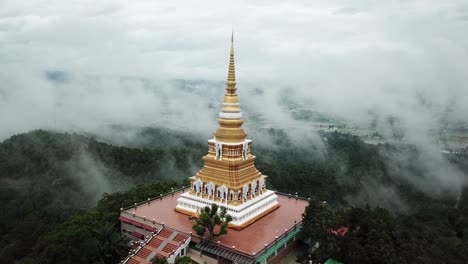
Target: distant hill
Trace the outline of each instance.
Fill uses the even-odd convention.
[[[137,129],[120,126],[113,128],[112,133],[96,136],[38,130],[14,136],[0,143],[0,256],[1,260],[20,260],[28,254],[27,248],[44,248],[44,236],[58,244],[65,243],[51,233],[64,223],[72,221],[83,212],[93,215],[90,211],[103,194],[127,190],[136,185],[157,181],[164,182],[158,187],[144,187],[146,193],[168,189],[164,181],[182,181],[193,175],[202,165],[201,158],[207,151],[206,138],[188,132],[177,132],[162,128],[149,128]],[[371,205],[384,207],[396,214],[409,213],[430,204],[439,204],[452,207],[456,205],[462,207],[468,204],[467,190],[456,195],[452,193],[433,194],[421,191],[411,181],[432,172],[418,162],[421,158],[421,151],[412,146],[400,145],[368,145],[355,136],[333,132],[321,134],[312,140],[304,135],[296,138],[282,130],[269,129],[250,135],[254,141],[252,153],[257,156],[257,168],[269,177],[267,181],[269,188],[310,198],[314,201],[325,200],[334,207]],[[468,157],[449,155],[442,158],[442,164],[468,176]],[[113,204],[107,210],[106,223],[111,223],[118,212],[112,213],[123,203],[136,202],[138,192],[134,191],[125,195],[114,194],[119,204]]]
[[[452,204],[456,204],[457,196],[463,196],[454,190],[461,186],[448,186],[452,190],[438,189],[439,183],[424,189],[418,182],[426,182],[433,177],[450,181],[447,173],[460,174],[468,183],[468,156],[450,155],[443,155],[439,153],[430,153],[420,147],[401,142],[374,145],[365,143],[357,136],[335,132],[323,132],[318,134],[314,131],[288,130],[268,128],[253,131],[248,135],[253,141],[252,152],[257,158],[256,162],[258,170],[269,176],[268,181],[269,188],[284,192],[326,201],[337,206],[346,206],[350,205],[363,206],[367,205],[380,206],[395,212],[408,212],[436,201]],[[186,131],[182,132],[170,130],[166,128],[140,128],[120,126],[114,126],[111,131],[99,139],[115,144],[141,148],[160,149],[173,152],[178,165],[183,164],[192,168],[190,173],[177,173],[177,166],[168,165],[165,174],[171,175],[174,173],[185,179],[197,171],[202,165],[200,158],[206,154],[206,135],[201,135]],[[185,153],[182,160],[177,154],[180,149]]]
[[[136,184],[164,179],[181,180],[191,173],[192,167],[188,161],[192,152],[177,148],[165,149],[147,149],[116,146],[96,141],[95,139],[75,134],[37,130],[27,133],[13,136],[0,144],[0,202],[2,206],[0,210],[0,259],[8,259],[7,256],[20,256],[24,253],[22,248],[34,245],[36,239],[56,225],[61,223],[79,209],[93,207],[104,192],[110,193],[121,190],[125,190]],[[21,246],[13,244],[10,241],[17,241]],[[168,174],[170,167],[176,168]]]

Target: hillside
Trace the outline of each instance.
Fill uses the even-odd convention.
[[[0,144],[0,201],[2,205],[0,221],[0,259],[19,259],[27,253],[24,248],[32,247],[39,237],[67,219],[78,210],[93,207],[103,193],[110,193],[121,190],[125,190],[136,184],[170,177],[163,174],[167,171],[167,164],[174,162],[174,157],[178,158],[178,171],[182,174],[186,175],[190,174],[190,166],[185,162],[186,152],[174,148],[170,150],[154,149],[143,149],[109,145],[81,135],[38,130],[24,134],[13,136]]]
[[[0,201],[3,205],[0,220],[0,258],[8,263],[21,260],[25,263],[37,263],[30,254],[39,255],[51,263],[59,256],[63,258],[62,251],[71,252],[64,263],[81,263],[93,260],[99,253],[89,251],[89,255],[79,254],[86,251],[87,240],[97,242],[94,228],[101,227],[110,234],[118,235],[118,208],[144,199],[158,193],[168,191],[170,186],[176,186],[173,180],[180,182],[195,173],[201,166],[201,157],[206,153],[206,145],[201,137],[187,133],[180,133],[158,128],[148,128],[131,132],[132,136],[124,138],[118,134],[123,128],[119,128],[112,137],[102,137],[97,140],[92,136],[39,130],[11,137],[0,144]],[[410,214],[429,206],[443,208],[451,208],[456,205],[463,209],[468,203],[467,191],[456,194],[450,192],[440,193],[416,188],[412,180],[422,178],[428,173],[426,165],[416,162],[424,155],[417,147],[406,145],[370,145],[351,135],[335,133],[320,134],[319,142],[305,139],[299,146],[292,137],[281,130],[268,130],[251,136],[256,143],[252,151],[257,157],[257,168],[268,176],[269,188],[288,193],[297,193],[316,201],[326,200],[334,208],[371,205],[383,207],[391,211],[393,215]],[[443,158],[442,165],[467,175],[468,167],[468,157],[451,155]],[[121,253],[111,254],[103,263],[112,263]],[[162,182],[139,187],[128,192],[121,192],[137,185],[150,183],[156,181]],[[78,244],[75,231],[81,229],[82,241]]]

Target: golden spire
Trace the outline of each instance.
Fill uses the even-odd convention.
[[[240,143],[244,141],[246,137],[246,134],[242,128],[243,121],[242,118],[242,113],[241,113],[236,92],[235,69],[234,51],[233,40],[233,32],[231,38],[230,57],[228,74],[226,92],[224,99],[222,108],[220,112],[218,122],[220,126],[215,132],[215,136],[216,140],[223,142],[230,143]]]
[[[236,89],[235,84],[236,86],[235,77],[235,68],[234,55],[233,36],[233,31],[231,37],[230,57],[229,68],[228,72],[227,85],[227,93],[230,94],[235,94]]]

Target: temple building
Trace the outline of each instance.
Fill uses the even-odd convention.
[[[122,233],[138,243],[123,263],[137,264],[142,263],[150,263],[155,257],[164,258],[170,263],[174,263],[176,257],[188,255],[194,260],[200,263],[266,263],[278,260],[288,252],[288,248],[295,243],[297,235],[301,228],[302,214],[308,203],[307,199],[301,198],[296,195],[283,194],[267,189],[267,177],[255,168],[255,157],[251,152],[252,141],[247,139],[247,135],[242,127],[243,118],[236,90],[235,65],[233,40],[231,36],[230,58],[226,90],[218,119],[218,126],[212,139],[208,139],[208,152],[203,158],[204,166],[197,174],[189,178],[190,186],[156,197],[122,210],[120,218]],[[233,219],[230,223],[227,235],[215,238],[216,242],[203,239],[192,233],[192,219],[205,207],[214,203],[225,207]]]
[[[227,207],[229,214],[234,218],[229,227],[239,229],[243,228],[269,212],[280,206],[277,200],[277,195],[272,191],[266,188],[267,177],[257,170],[254,163],[256,158],[250,151],[252,141],[246,138],[246,134],[242,127],[243,121],[236,89],[233,41],[231,39],[230,58],[226,92],[218,120],[219,126],[214,133],[214,138],[208,141],[208,154],[203,157],[204,167],[194,176],[190,177],[191,188],[178,199],[177,211],[190,215],[194,215],[204,207],[213,203]]]

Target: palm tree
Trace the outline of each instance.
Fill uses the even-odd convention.
[[[113,224],[109,223],[105,223],[104,225],[99,226],[92,231],[97,241],[97,248],[99,255],[97,261],[103,263],[117,263],[124,257],[128,254],[129,248],[129,240],[119,232],[117,232]]]

